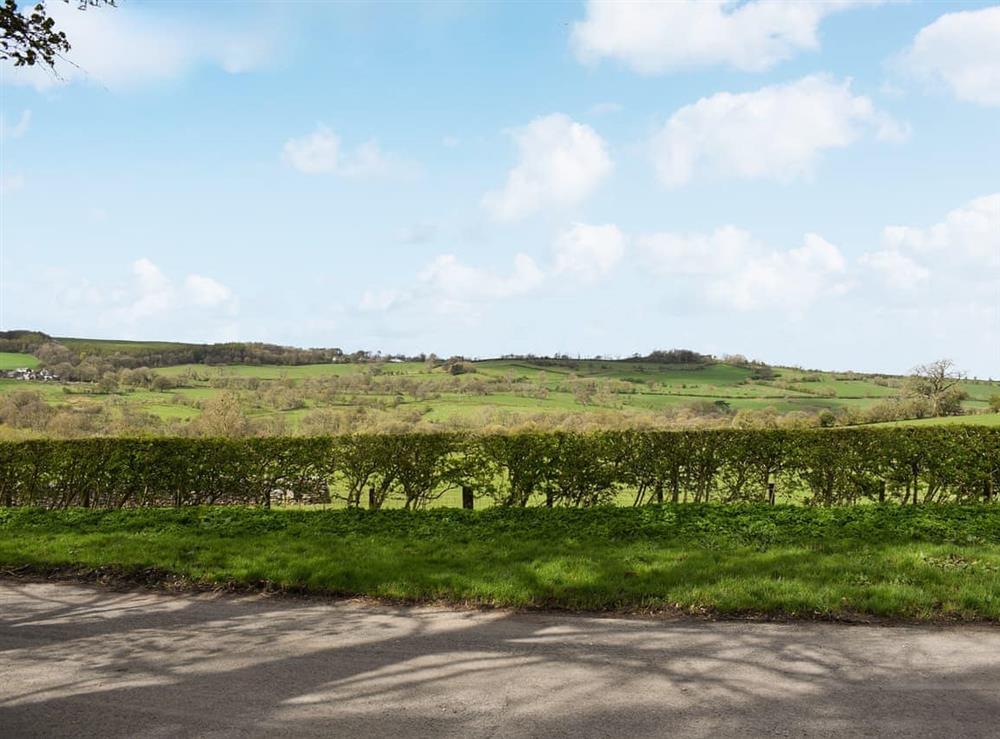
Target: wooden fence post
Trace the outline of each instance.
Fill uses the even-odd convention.
[[[768,499],[770,505],[775,505],[776,500],[775,487],[775,483],[770,481],[768,483]]]
[[[462,508],[472,510],[474,507],[474,496],[472,487],[466,485],[462,487]]]
[[[886,484],[884,480],[882,480],[880,485],[879,496],[879,503],[884,503],[886,498]]]
[[[983,481],[983,499],[984,503],[991,503],[992,492],[991,487],[992,487],[991,480],[988,478]]]
[[[376,490],[375,486],[370,486],[368,492],[368,506],[370,510],[375,510],[376,506]]]

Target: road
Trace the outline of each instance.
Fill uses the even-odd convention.
[[[1000,734],[1000,629],[988,627],[886,627],[827,624],[674,621],[396,607],[349,601],[123,592],[78,585],[0,581],[0,736],[157,737],[333,736],[344,737],[540,736],[589,737],[905,736],[994,737]]]

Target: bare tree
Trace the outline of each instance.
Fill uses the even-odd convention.
[[[953,361],[949,359],[940,359],[933,362],[914,367],[903,386],[904,395],[923,398],[930,402],[933,415],[950,415],[960,411],[960,402],[967,395],[958,385],[966,375],[956,369]]]

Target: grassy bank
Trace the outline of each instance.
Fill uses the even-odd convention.
[[[126,573],[154,569],[192,582],[244,586],[275,586],[320,593],[355,594],[406,600],[437,600],[505,606],[611,610],[685,610],[723,614],[791,615],[809,618],[865,615],[912,619],[1000,619],[1000,508],[951,506],[906,508],[883,506],[824,509],[777,506],[664,506],[643,508],[547,509],[470,511],[292,511],[234,508],[107,511],[0,509],[0,570],[28,566],[37,570],[112,567]]]

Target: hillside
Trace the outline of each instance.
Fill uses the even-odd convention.
[[[32,353],[0,353],[0,370],[40,365],[39,355],[60,379],[44,382],[0,378],[0,434],[9,437],[119,433],[329,433],[349,430],[533,428],[593,429],[614,427],[773,426],[849,425],[875,422],[940,423],[940,422],[1000,423],[1000,414],[987,414],[990,397],[1000,394],[1000,383],[968,380],[959,384],[966,396],[960,407],[969,415],[920,419],[927,412],[900,397],[904,378],[892,376],[768,366],[739,360],[722,361],[692,353],[655,353],[648,358],[612,359],[539,358],[376,360],[364,353],[344,357],[338,350],[302,350],[261,344],[212,345],[48,337]],[[188,359],[194,353],[225,358],[278,353],[290,364],[228,362],[215,365],[189,360],[145,370],[137,363],[146,357],[169,363],[172,358]],[[294,361],[315,352],[339,352],[321,364]]]
[[[74,365],[91,358],[97,358],[113,364],[115,369],[141,367],[158,368],[187,363],[212,364],[262,364],[297,365],[328,362],[344,356],[339,348],[303,348],[282,346],[259,342],[234,342],[205,344],[165,341],[141,341],[50,336],[44,332],[25,330],[0,332],[0,351],[31,354],[50,364],[70,363]]]

